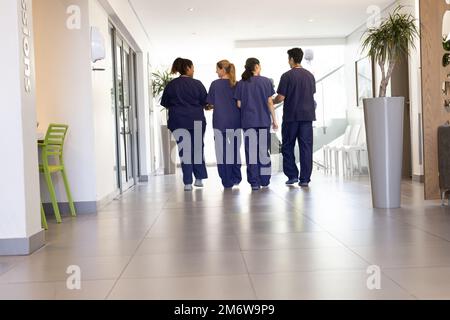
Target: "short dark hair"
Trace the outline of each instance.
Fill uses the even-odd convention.
[[[294,48],[288,51],[289,59],[293,59],[295,63],[299,64],[303,61],[304,53],[302,49],[300,48]]]

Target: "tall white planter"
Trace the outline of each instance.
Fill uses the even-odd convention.
[[[393,97],[391,98],[385,98],[365,99],[364,104],[365,122],[366,126],[370,173],[372,192],[373,205],[375,208],[388,209],[392,209],[401,207],[401,191],[403,152],[404,97]]]
[[[172,135],[170,131],[167,126],[168,125],[161,125],[161,137],[163,150],[164,168],[164,174],[167,175],[172,175],[176,173],[176,163],[175,163],[173,158],[172,157],[172,151],[176,149],[176,142],[172,139]]]

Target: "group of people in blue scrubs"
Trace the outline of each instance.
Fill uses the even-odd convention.
[[[185,191],[193,191],[193,186],[203,188],[203,180],[208,178],[204,154],[204,139],[206,128],[205,111],[213,110],[213,122],[215,145],[219,174],[225,189],[230,189],[242,182],[240,149],[244,140],[248,182],[255,191],[269,186],[271,178],[271,129],[278,130],[279,126],[274,106],[283,103],[284,113],[282,127],[282,148],[284,172],[288,178],[287,185],[294,185],[298,183],[302,188],[310,185],[313,165],[313,123],[316,119],[314,95],[316,91],[316,82],[313,74],[302,67],[303,52],[299,47],[288,51],[290,70],[283,75],[276,95],[272,81],[261,75],[261,62],[255,58],[248,58],[241,81],[237,81],[235,65],[227,60],[223,60],[217,63],[216,69],[219,79],[213,82],[208,92],[202,83],[194,78],[194,65],[191,60],[179,58],[173,62],[172,73],[181,75],[169,83],[164,91],[161,103],[169,111],[168,127],[177,142],[183,175]],[[300,152],[300,171],[297,166],[294,149],[298,141]]]

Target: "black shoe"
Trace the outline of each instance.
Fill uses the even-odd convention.
[[[299,183],[299,186],[303,188],[309,188],[309,183]]]
[[[292,178],[294,179],[289,179],[286,183],[286,185],[293,185],[297,183],[298,183],[298,179]]]
[[[255,186],[251,186],[253,191],[259,191],[261,187],[258,185],[253,185]]]

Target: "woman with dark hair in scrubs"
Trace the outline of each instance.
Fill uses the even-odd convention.
[[[271,79],[261,76],[261,66],[259,60],[255,58],[250,58],[246,61],[245,70],[242,76],[242,81],[239,82],[236,88],[235,98],[241,111],[242,128],[244,129],[245,149],[247,165],[247,171],[248,181],[253,190],[258,190],[262,187],[267,187],[270,185],[271,173],[271,163],[270,158],[271,136],[270,127],[277,131],[278,125],[272,98],[275,93]]]
[[[222,60],[216,64],[216,72],[220,79],[213,82],[210,88],[207,100],[210,108],[214,109],[213,118],[213,126],[215,134],[216,153],[219,175],[222,179],[222,183],[225,189],[229,189],[238,184],[242,181],[240,152],[241,142],[241,113],[234,98],[236,83],[237,85],[235,66],[227,60]]]
[[[164,91],[160,104],[169,110],[168,128],[173,134],[177,141],[183,174],[183,179],[185,186],[185,191],[193,191],[193,174],[196,180],[194,185],[199,188],[203,187],[203,180],[208,178],[204,154],[204,136],[206,128],[206,119],[204,113],[204,109],[206,106],[207,91],[203,84],[199,81],[194,79],[194,66],[191,60],[179,58],[175,60],[172,69],[172,73],[179,73],[180,77],[175,79],[168,84]],[[190,144],[187,149],[185,139],[190,139]],[[201,132],[194,132],[196,128],[200,128]]]

